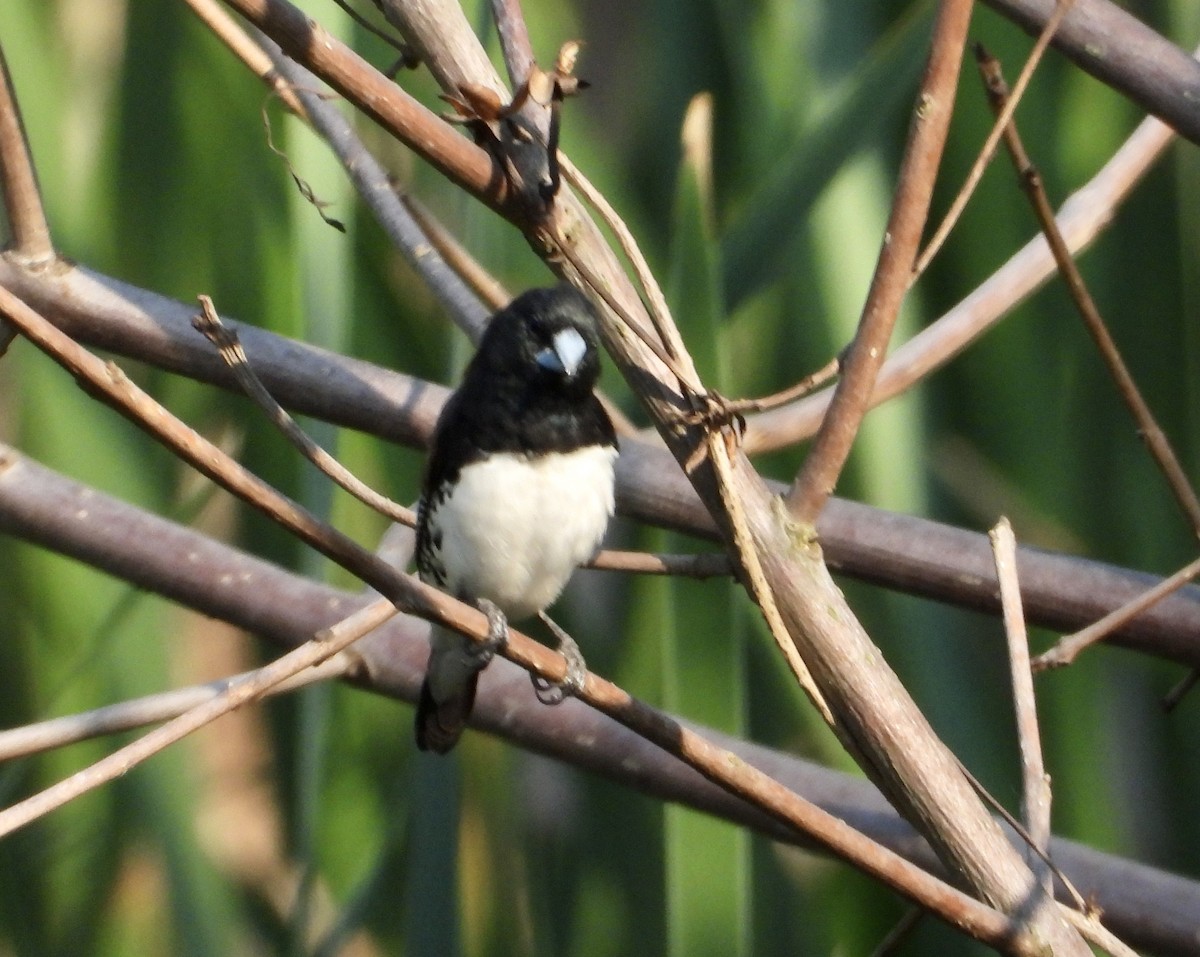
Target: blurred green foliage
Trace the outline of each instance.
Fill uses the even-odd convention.
[[[340,687],[275,702],[200,735],[0,844],[0,955],[507,954],[866,954],[903,912],[902,904],[847,868],[749,836],[473,735],[448,762],[415,757],[405,707]],[[564,38],[587,40],[580,71],[594,86],[568,109],[563,145],[629,222],[664,284],[703,372],[728,395],[763,394],[789,385],[840,349],[852,331],[877,252],[932,11],[931,2],[753,0],[747,3],[526,3],[536,49],[545,62]],[[0,35],[23,108],[57,245],[69,258],[186,302],[206,291],[224,313],[428,378],[451,382],[467,348],[345,187],[331,161],[177,1],[3,0]],[[1007,512],[1022,539],[1164,574],[1189,557],[1195,546],[1061,291],[1049,287],[919,389],[871,415],[839,492],[878,505],[983,529]],[[74,563],[6,539],[0,543],[0,723],[13,726],[246,667],[271,651]],[[1198,702],[1164,718],[1156,704],[1180,669],[1104,649],[1038,683],[1058,833],[1200,876]],[[618,580],[590,573],[579,583],[604,614],[563,615],[596,666],[638,694],[696,719],[850,768],[794,689],[755,614],[731,585]],[[1134,372],[1187,466],[1197,466],[1199,240],[1198,161],[1191,146],[1176,150],[1145,182],[1081,266]],[[0,364],[0,435],[45,464],[156,512],[185,517],[272,560],[351,586],[266,522],[215,497],[194,517],[195,482],[164,453],[22,342]],[[854,607],[942,734],[1000,800],[1014,807],[1019,788],[1001,631],[997,621],[847,582]],[[1130,104],[1051,54],[1018,114],[1025,138],[1057,199],[1095,172],[1139,119]],[[249,467],[369,543],[383,523],[322,485],[244,400],[136,365],[130,371],[190,423],[238,448]],[[910,298],[899,335],[909,335],[965,295],[1034,231],[1010,169],[997,162],[942,255]],[[519,235],[365,128],[393,168],[513,290],[549,278]],[[420,455],[313,425],[355,471],[400,501],[415,497]],[[991,121],[971,67],[966,68],[935,209],[946,209]],[[84,766],[111,747],[103,740],[0,768],[0,799],[7,803]],[[681,154],[680,126],[696,94],[712,95],[712,182]],[[296,194],[284,164],[265,144],[264,111],[278,142],[349,232],[335,233]],[[1016,73],[1030,40],[983,7],[972,29]],[[1163,0],[1142,10],[1163,31],[1188,43],[1200,24],[1184,0]],[[391,55],[326,1],[305,6],[383,67]],[[901,953],[975,954],[979,949],[927,920]],[[675,549],[694,547],[674,536],[622,527],[626,542]],[[764,471],[789,479],[801,452],[765,456]],[[428,79],[405,73],[398,80],[435,105]],[[605,386],[637,413],[611,369]]]

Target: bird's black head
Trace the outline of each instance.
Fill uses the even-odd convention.
[[[477,359],[489,369],[489,375],[514,376],[531,385],[576,396],[590,395],[599,376],[600,366],[596,317],[591,304],[581,293],[566,284],[552,288],[531,290],[519,296],[491,319],[481,342]]]
[[[527,453],[570,451],[588,445],[615,445],[615,434],[610,419],[593,392],[601,370],[596,316],[589,301],[572,287],[562,286],[525,292],[493,316],[459,386],[441,414],[435,436],[430,477],[438,482],[453,478],[462,465],[488,453],[501,451]]]

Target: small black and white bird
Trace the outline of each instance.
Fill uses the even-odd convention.
[[[416,742],[421,749],[445,753],[455,745],[472,710],[479,673],[507,637],[507,622],[536,616],[556,600],[577,566],[596,553],[614,508],[614,464],[618,450],[613,425],[593,391],[601,369],[595,315],[588,300],[570,286],[527,291],[493,316],[459,386],[444,408],[436,426],[418,510],[416,561],[421,579],[477,606],[489,616],[491,641],[482,645],[434,625],[428,666],[416,715]],[[585,673],[582,657],[568,635],[556,630],[570,668],[565,688],[578,687]]]

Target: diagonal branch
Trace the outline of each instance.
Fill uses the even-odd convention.
[[[785,500],[789,511],[798,522],[812,524],[835,487],[865,413],[905,294],[926,219],[952,113],[954,96],[972,8],[971,0],[942,0],[933,32],[930,56],[923,79],[881,251],[856,335],[843,363],[842,374],[811,449]]]
[[[470,142],[437,116],[382,75],[373,66],[286,0],[225,0],[233,8],[278,43],[284,52],[326,81],[379,124],[456,184],[494,208],[520,220],[521,208],[510,192],[508,181],[486,151]]]
[[[1099,641],[1112,637],[1120,627],[1132,620],[1144,615],[1146,611],[1200,575],[1200,559],[1196,559],[1172,575],[1075,633],[1064,637],[1051,648],[1033,660],[1032,665],[1036,671],[1072,664],[1080,652]]]
[[[1087,287],[1056,222],[1037,167],[1032,163],[1025,149],[1014,120],[1009,120],[1003,129],[1005,143],[1020,180],[1075,305],[1137,427],[1138,432],[1167,481],[1171,491],[1192,527],[1193,534],[1200,538],[1200,502],[1177,456],[1132,376]],[[979,45],[976,53],[993,109],[1002,114],[1009,103],[1009,92],[998,61]]]
[[[388,600],[379,599],[336,625],[317,633],[310,641],[267,665],[232,680],[222,692],[60,782],[0,811],[0,837],[5,836],[89,791],[124,774],[134,766],[218,718],[262,696],[276,685],[326,661],[396,614],[397,610]]]
[[[1043,234],[1039,233],[960,303],[891,353],[877,378],[871,400],[872,408],[899,394],[954,358],[1056,273],[1056,266]],[[1175,138],[1172,129],[1152,117],[1142,122],[1102,169],[1063,203],[1056,220],[1073,253],[1084,249],[1112,222],[1119,207]],[[832,390],[826,390],[787,407],[748,417],[745,447],[752,454],[793,444],[815,434],[828,408]]]
[[[8,246],[26,265],[35,266],[51,262],[55,255],[18,103],[6,59],[0,46],[0,190],[12,235]]]
[[[963,184],[942,221],[917,259],[910,282],[915,282],[925,271],[942,246],[956,224],[985,171],[994,158],[1004,131],[1012,117],[1048,45],[1071,6],[1073,0],[1060,0],[1053,14],[1044,25],[1021,71],[1016,85],[989,133]]]
[[[87,711],[0,731],[0,763],[101,736],[118,733],[174,718],[227,692],[233,683],[249,677],[252,671],[220,680],[145,696]],[[353,660],[346,652],[339,652],[318,665],[306,665],[303,672],[264,689],[263,696],[287,693],[317,682],[345,677]]]
[[[1192,142],[1200,145],[1200,113],[1195,106],[1200,97],[1200,64],[1187,53],[1110,0],[1077,0],[1054,37],[1053,45],[1082,69],[1127,97],[1148,112],[1160,118]],[[1036,36],[1054,12],[1058,0],[984,0],[988,5]]]
[[[357,499],[393,521],[415,527],[416,519],[412,510],[398,504],[372,489],[354,475],[301,429],[294,420],[270,394],[255,374],[237,335],[222,323],[209,296],[200,295],[202,313],[194,318],[193,324],[217,349],[247,395],[262,409],[271,421],[303,456],[334,482]]]
[[[514,91],[528,81],[535,59],[526,23],[519,0],[492,0],[491,5],[510,86]]]
[[[941,855],[981,896],[1017,916],[1021,929],[1005,944],[1008,951],[1046,944],[1071,955],[1083,947],[1048,903],[965,783],[955,764],[886,666],[830,580],[819,555],[796,540],[793,527],[774,511],[766,487],[740,454],[733,464],[737,485],[732,491],[745,500],[748,525],[787,627],[801,647],[826,697],[861,750],[870,755],[868,768],[934,843]],[[558,195],[551,210],[530,208],[511,198],[506,180],[479,194],[522,226],[540,254],[578,284],[578,261],[639,328],[646,323],[644,308],[592,222],[570,196]],[[605,341],[651,413],[678,460],[685,462],[707,433],[704,425],[681,420],[679,413],[689,411],[666,366],[627,326],[606,313],[602,324]],[[282,40],[289,51],[329,74],[342,92],[375,87],[354,75],[361,67],[328,41],[309,47],[316,29],[282,0],[229,0]],[[638,728],[646,715],[632,702],[593,676],[585,689],[589,702],[621,712]],[[728,532],[728,523],[711,466],[703,463],[690,476],[714,518]],[[710,761],[726,758],[702,749],[689,751],[676,727],[660,727],[661,740],[725,779],[726,771]],[[562,661],[542,650],[522,662],[553,678],[561,674]],[[430,615],[445,621],[458,607],[421,592],[408,595],[427,603]],[[430,152],[410,128],[404,139],[424,154]],[[382,118],[387,111],[374,99],[364,105],[371,115]],[[508,650],[519,661],[526,654],[525,642],[518,642]],[[462,624],[471,633],[483,623],[476,615]],[[845,640],[855,658],[840,657],[837,645]],[[463,170],[447,171],[464,186],[470,180]],[[404,590],[398,582],[387,582],[400,595]]]

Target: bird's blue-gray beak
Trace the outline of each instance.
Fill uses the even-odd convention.
[[[565,328],[554,334],[551,345],[538,352],[535,358],[538,365],[547,370],[560,373],[569,378],[573,376],[586,355],[587,344],[582,334],[574,328]]]

